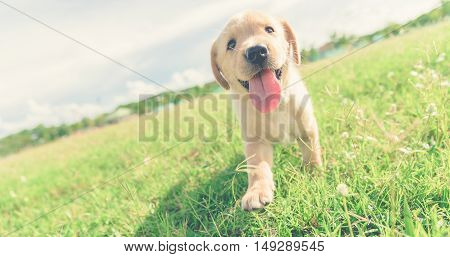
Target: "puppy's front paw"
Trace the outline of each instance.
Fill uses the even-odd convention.
[[[320,154],[321,153],[314,153],[311,157],[303,159],[303,164],[306,168],[306,170],[311,171],[312,171],[316,168],[318,168],[322,166],[322,160]]]
[[[262,208],[273,200],[273,192],[275,188],[273,181],[259,181],[255,182],[253,186],[247,190],[246,194],[242,197],[241,205],[244,210],[250,210]]]

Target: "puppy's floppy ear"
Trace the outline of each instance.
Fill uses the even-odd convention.
[[[230,88],[228,83],[225,79],[223,75],[218,66],[217,61],[217,51],[216,42],[214,42],[212,46],[210,55],[211,63],[211,67],[214,75],[217,81],[223,88],[227,90]]]
[[[287,21],[283,20],[281,20],[281,23],[283,27],[285,34],[285,36],[289,44],[289,49],[291,53],[292,51],[292,57],[296,64],[300,64],[300,54],[298,50],[298,46],[296,37],[295,33],[293,29]]]

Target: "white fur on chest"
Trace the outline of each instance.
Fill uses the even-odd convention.
[[[299,76],[295,74],[289,77],[282,93],[281,101],[279,107],[272,112],[264,114],[255,109],[248,97],[242,96],[232,99],[233,106],[237,117],[240,121],[243,140],[249,142],[260,141],[260,140],[272,143],[293,143],[301,135],[298,122],[299,114],[305,114],[312,113],[312,108],[306,88],[300,80]]]

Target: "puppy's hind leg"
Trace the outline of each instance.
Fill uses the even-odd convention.
[[[298,138],[298,142],[302,152],[303,160],[305,166],[309,168],[322,165],[321,153],[321,149],[319,141],[319,135],[317,122],[311,107],[305,112],[304,112],[298,121],[298,123],[301,133],[301,137]]]
[[[250,210],[262,208],[273,200],[273,192],[275,189],[271,168],[273,159],[273,147],[270,143],[257,142],[252,143],[246,143],[245,150],[248,166],[248,189],[242,199],[241,205],[244,210]]]

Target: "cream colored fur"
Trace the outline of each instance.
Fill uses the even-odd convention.
[[[304,164],[310,167],[322,164],[317,123],[313,111],[312,103],[305,86],[300,78],[298,67],[300,57],[298,51],[296,36],[289,24],[285,21],[259,12],[249,11],[232,17],[222,32],[213,44],[211,51],[211,65],[216,79],[230,94],[236,115],[240,121],[248,167],[248,189],[242,199],[242,208],[246,210],[261,208],[273,201],[273,193],[275,189],[272,173],[273,157],[273,144],[298,142],[302,152]],[[269,50],[269,63],[272,69],[282,69],[281,85],[282,89],[281,103],[277,109],[269,113],[261,113],[252,105],[247,91],[238,80],[247,81],[255,75],[255,71],[246,60],[244,52],[248,48],[257,44],[266,46]],[[231,38],[236,40],[236,47],[232,50],[227,49],[227,43]],[[275,32],[269,34],[264,30],[268,26],[272,26]]]

